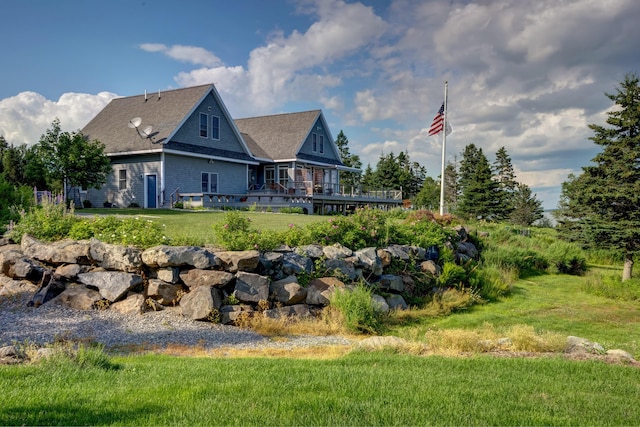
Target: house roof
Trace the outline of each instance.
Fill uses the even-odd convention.
[[[234,120],[243,137],[250,136],[244,139],[255,156],[271,159],[275,161],[293,159],[299,157],[298,151],[321,114],[321,109],[309,111],[239,119]],[[322,159],[322,163],[327,163],[327,159]]]
[[[105,144],[105,152],[110,155],[142,152],[150,150],[174,150],[199,155],[227,157],[237,160],[256,162],[248,153],[239,153],[207,147],[199,147],[171,140],[172,137],[207,95],[212,92],[227,115],[228,114],[212,84],[203,85],[161,92],[113,99],[101,112],[82,129],[82,133],[91,140],[96,139]],[[148,126],[152,126],[153,130],[150,138],[143,138],[132,128],[127,125],[135,117],[139,117],[142,121],[138,128],[141,131]],[[242,140],[238,131],[238,138]],[[233,123],[230,117],[229,121]]]

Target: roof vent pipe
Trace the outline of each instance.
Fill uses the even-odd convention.
[[[158,100],[160,100],[161,96],[161,92],[159,88],[158,93]]]
[[[144,97],[145,103],[147,100],[147,92],[145,88]]]

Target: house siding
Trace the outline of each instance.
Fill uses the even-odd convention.
[[[167,196],[177,188],[179,189],[179,193],[202,193],[201,178],[201,172],[218,173],[218,194],[245,194],[247,190],[247,166],[244,164],[215,160],[211,163],[206,159],[175,155],[165,154],[165,168],[166,172],[165,183],[166,192]]]
[[[340,160],[338,154],[333,149],[333,143],[330,138],[324,125],[319,118],[314,124],[310,131],[310,132],[298,153],[324,158],[322,159]],[[313,134],[324,137],[324,152],[320,153],[318,148],[315,152],[313,149]],[[320,126],[321,130],[317,130]],[[319,138],[318,140],[318,146],[319,144]]]
[[[216,100],[210,92],[176,133],[172,140],[183,143],[206,147],[212,147],[242,153],[246,152],[233,130],[232,124],[230,124]],[[219,140],[212,139],[211,119],[212,115],[220,118]],[[208,134],[206,138],[200,136],[200,113],[206,114],[208,118]]]
[[[157,174],[157,194],[160,194],[160,154],[153,154],[151,155],[139,156],[124,158],[116,158],[112,159],[112,172],[108,175],[106,184],[101,189],[91,189],[87,191],[87,199],[96,207],[101,207],[106,200],[118,207],[127,207],[132,203],[136,203],[143,208],[145,200],[145,188],[144,183],[146,175],[153,174]],[[119,170],[126,170],[126,189],[119,190]]]

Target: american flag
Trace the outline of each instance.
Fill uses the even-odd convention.
[[[443,103],[437,114],[434,118],[428,133],[428,136],[436,135],[442,131],[444,127],[444,103]]]

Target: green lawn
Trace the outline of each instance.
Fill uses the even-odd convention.
[[[150,210],[124,208],[120,209],[92,208],[75,211],[78,214],[90,216],[95,215],[126,215],[143,217],[166,225],[167,236],[179,244],[203,245],[214,241],[213,224],[224,220],[225,213],[221,211],[177,210],[156,209]],[[326,221],[331,217],[316,215],[288,214],[253,212],[240,212],[251,219],[252,227],[263,230],[286,230],[292,224],[302,227],[314,222]]]
[[[516,282],[511,295],[497,302],[476,306],[451,316],[434,318],[422,318],[408,325],[393,327],[389,333],[412,339],[423,340],[426,331],[432,328],[449,329],[455,328],[474,329],[482,327],[484,323],[489,323],[499,330],[520,324],[532,326],[539,331],[549,331],[586,338],[600,343],[607,349],[620,348],[640,359],[640,303],[636,301],[622,301],[592,295],[582,291],[586,277],[563,275],[543,275]]]
[[[321,360],[250,358],[245,359],[193,358],[158,356],[119,357],[114,359],[117,369],[33,366],[0,366],[0,425],[359,425],[497,425],[612,426],[640,424],[640,369],[594,362],[565,361],[559,358],[527,359],[417,357],[385,353],[355,353],[339,359]]]

